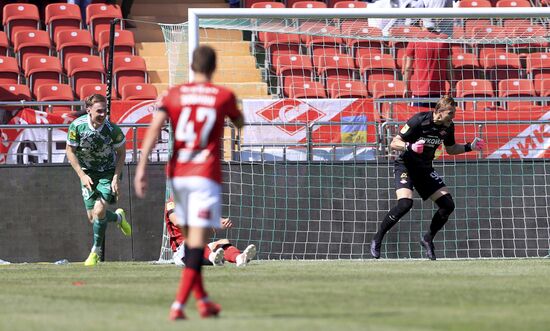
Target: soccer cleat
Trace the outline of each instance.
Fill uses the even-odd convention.
[[[424,247],[426,250],[427,257],[431,260],[436,260],[436,256],[434,251],[435,249],[434,245],[432,240],[426,240],[422,237],[420,241],[419,241],[422,247]]]
[[[371,242],[370,251],[373,258],[378,259],[380,258],[380,256],[381,242],[376,242],[376,240],[372,240]]]
[[[223,248],[219,248],[219,249],[210,253],[208,258],[211,263],[215,266],[223,266],[224,264],[224,252]]]
[[[197,308],[201,317],[204,318],[213,317],[217,317],[219,314],[221,310],[221,306],[220,305],[210,301],[204,301],[202,300],[197,302]]]
[[[186,319],[185,313],[184,313],[182,309],[171,309],[170,308],[169,319],[174,321],[177,320],[182,320]]]
[[[245,266],[255,257],[256,253],[256,249],[255,245],[251,244],[240,254],[236,257],[236,266],[238,267],[242,266],[244,267]]]
[[[93,266],[97,265],[100,259],[99,255],[97,253],[93,252],[92,251],[86,260],[85,259],[84,265],[87,266]]]
[[[121,208],[120,208],[116,210],[115,213],[121,216],[121,222],[119,223],[116,224],[125,236],[130,236],[132,232],[131,225],[127,222],[125,214],[125,211]]]

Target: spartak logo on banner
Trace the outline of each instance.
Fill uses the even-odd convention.
[[[260,116],[270,122],[296,123],[305,122],[313,122],[318,120],[326,115],[325,113],[300,100],[294,99],[282,99],[256,112]],[[289,135],[294,135],[298,132],[305,129],[305,125],[276,125],[276,127]]]

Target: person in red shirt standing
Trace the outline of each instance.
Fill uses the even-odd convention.
[[[244,126],[244,119],[237,107],[235,95],[229,90],[211,83],[211,79],[216,68],[216,53],[210,46],[199,46],[193,53],[191,68],[195,74],[193,82],[170,88],[159,100],[159,111],[155,114],[142,143],[141,157],[138,164],[134,182],[137,197],[144,198],[147,186],[146,169],[149,155],[166,120],[169,119],[174,133],[173,154],[167,166],[167,176],[170,180],[176,203],[176,215],[185,236],[188,253],[176,297],[170,311],[170,320],[185,319],[184,307],[192,290],[194,292],[199,313],[204,318],[218,315],[221,310],[220,305],[210,301],[204,288],[201,270],[204,249],[210,234],[210,228],[220,228],[222,171],[221,170],[221,140],[223,133],[225,116],[229,117],[237,128]]]
[[[407,46],[405,59],[403,80],[406,88],[405,97],[422,98],[439,98],[446,94],[446,86],[448,69],[448,65],[450,54],[450,47],[448,43],[444,42],[433,41],[423,42],[409,42]],[[434,29],[431,20],[424,23],[425,37],[429,39],[441,38],[442,36]],[[435,109],[437,102],[413,102],[413,106],[425,107]]]

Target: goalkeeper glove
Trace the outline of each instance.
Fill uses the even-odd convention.
[[[420,140],[416,142],[411,144],[412,143],[407,143],[406,147],[407,149],[419,154],[422,154],[423,152],[425,142],[424,140]]]
[[[476,137],[470,144],[471,150],[475,150],[480,151],[484,149],[486,143],[485,142],[483,139]]]

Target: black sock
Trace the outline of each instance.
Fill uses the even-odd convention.
[[[444,226],[455,207],[454,202],[450,194],[446,194],[435,201],[439,208],[434,215],[431,222],[429,231],[424,235],[424,240],[428,241],[432,241],[435,236],[440,229]]]
[[[384,236],[399,220],[402,217],[411,209],[413,204],[413,199],[403,198],[398,200],[398,204],[389,211],[386,215],[373,239],[377,242],[381,242]]]
[[[204,252],[204,248],[189,248],[188,253],[188,255],[186,255],[186,264],[185,264],[187,268],[193,269],[200,273],[202,264],[202,260]]]

